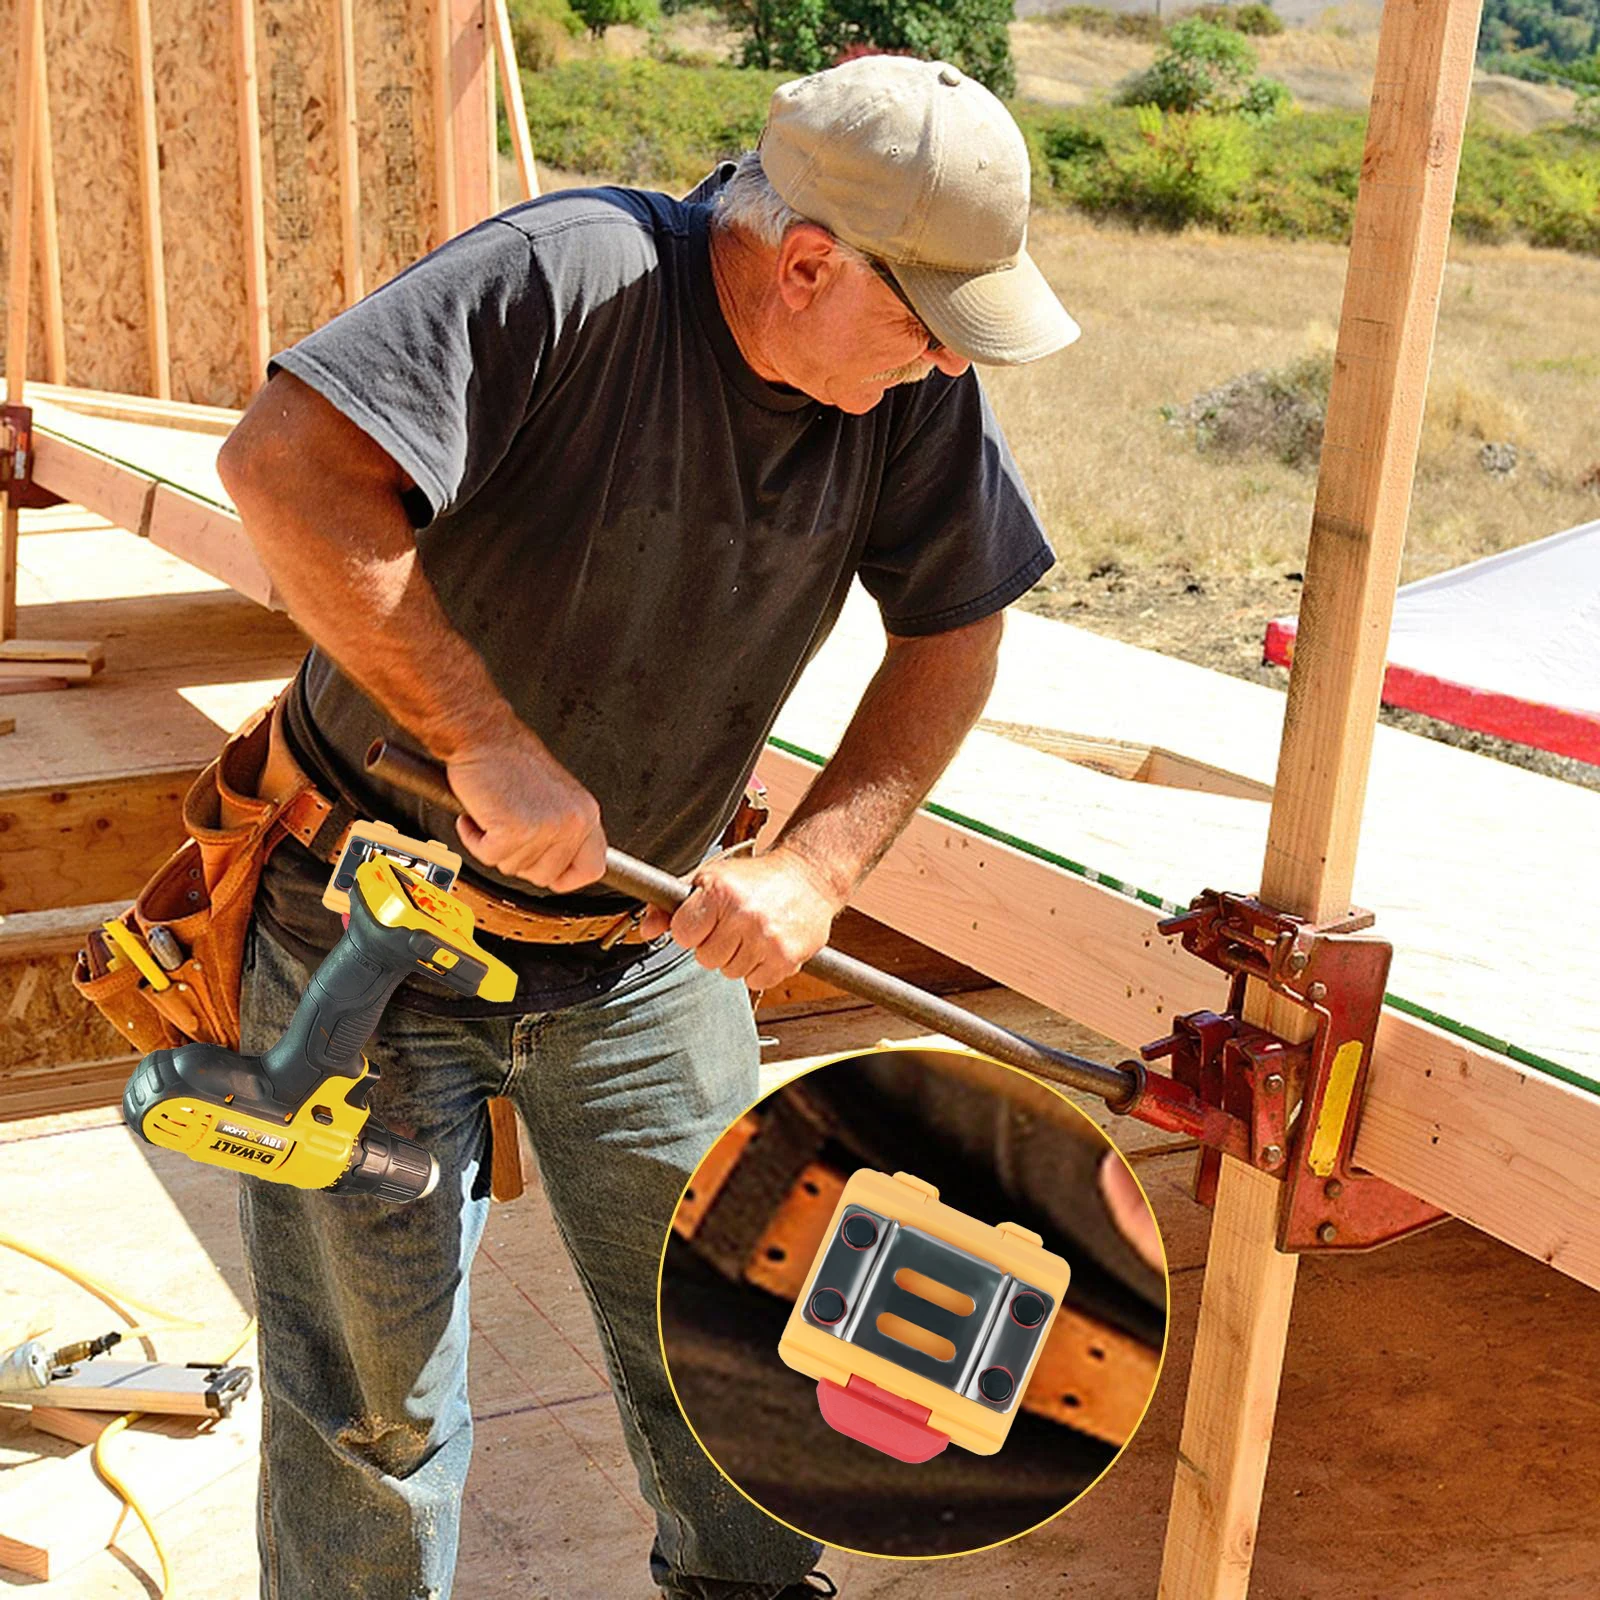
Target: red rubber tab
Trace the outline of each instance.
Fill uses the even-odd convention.
[[[819,1410],[830,1428],[905,1463],[922,1463],[944,1451],[950,1438],[926,1425],[932,1410],[904,1399],[857,1375],[844,1387],[826,1379],[819,1379],[817,1389]]]

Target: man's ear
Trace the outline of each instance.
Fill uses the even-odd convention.
[[[801,223],[789,228],[778,251],[777,266],[777,286],[780,299],[791,312],[805,312],[826,289],[845,264],[831,233],[814,223]]]

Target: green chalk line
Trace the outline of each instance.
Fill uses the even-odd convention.
[[[930,801],[920,809],[1015,849],[1171,916],[1188,908],[1044,848],[1017,835]],[[1600,1096],[1600,1082],[1561,1064],[1387,991],[1384,1003],[1455,1036],[1580,1089]],[[767,741],[779,750],[821,767],[825,757],[774,735]]]

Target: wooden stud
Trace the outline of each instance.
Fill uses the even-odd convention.
[[[1267,904],[1320,921],[1347,910],[1410,497],[1479,20],[1480,0],[1413,6],[1391,0],[1385,7],[1298,630],[1261,890]],[[1230,1158],[1223,1163],[1163,1563],[1161,1600],[1224,1600],[1247,1592],[1297,1264],[1275,1249],[1279,1184]],[[1309,1036],[1309,1017],[1251,984],[1244,1015],[1291,1039]]]
[[[144,251],[144,279],[148,334],[150,382],[153,396],[163,400],[171,398],[171,368],[162,226],[151,20],[149,0],[130,0],[139,199]]]
[[[348,308],[364,296],[364,273],[361,249],[359,155],[353,0],[334,0],[335,42],[335,116],[334,131],[338,162],[344,303]]]
[[[535,198],[539,192],[537,173],[506,0],[490,0],[495,35],[494,44],[512,146],[524,199]]]
[[[57,204],[56,200],[44,33],[42,26],[36,34],[37,115],[35,180],[38,186],[39,218],[38,264],[42,288],[46,370],[50,383],[64,384],[66,371],[64,309]]]
[[[36,136],[38,129],[37,97],[41,89],[38,68],[42,55],[42,0],[18,0],[16,15],[17,62],[13,106],[14,128],[6,350],[6,403],[22,404],[28,352],[31,263],[31,229]],[[18,510],[10,494],[0,496],[0,641],[15,637],[17,624],[16,597],[19,529]]]
[[[263,177],[259,116],[259,87],[256,44],[256,14],[254,0],[233,0],[234,46],[242,204],[245,243],[246,347],[250,370],[247,388],[251,392],[265,380],[266,367],[271,355],[271,343],[265,238]]]
[[[430,68],[433,88],[435,179],[436,202],[434,242],[436,246],[455,236],[457,230],[455,123],[453,112],[454,84],[452,41],[453,31],[453,0],[433,0],[430,37]]]
[[[45,384],[30,384],[26,387],[29,404],[48,403],[58,405],[79,415],[145,424],[186,431],[225,436],[237,425],[243,412],[232,408],[156,399],[144,396]]]

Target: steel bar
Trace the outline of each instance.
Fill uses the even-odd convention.
[[[805,964],[804,971],[889,1011],[955,1039],[1002,1062],[1064,1086],[1103,1097],[1116,1109],[1130,1108],[1143,1093],[1146,1081],[1143,1067],[1135,1062],[1113,1067],[1058,1050],[1006,1029],[826,946]],[[456,815],[462,810],[439,764],[388,741],[376,741],[367,753],[366,767],[373,775]],[[671,911],[693,892],[692,884],[609,847],[604,885],[633,898]]]

